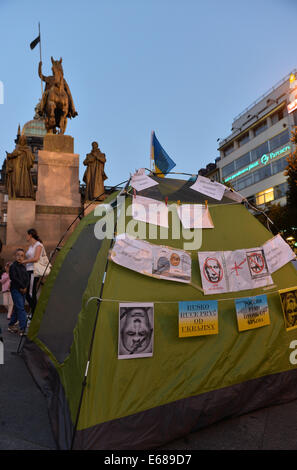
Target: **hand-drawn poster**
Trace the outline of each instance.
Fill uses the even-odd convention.
[[[110,259],[116,263],[127,268],[138,272],[142,274],[149,275],[157,278],[186,283],[191,282],[191,256],[185,251],[161,245],[154,245],[142,240],[130,238],[128,234],[122,234],[116,238],[115,244],[110,252]]]
[[[110,257],[112,261],[124,267],[143,274],[152,274],[152,251],[151,244],[147,243],[142,240],[134,239],[130,237],[126,234],[122,234],[116,237],[115,243],[110,253]]]
[[[206,209],[205,205],[193,204],[184,204],[177,207],[177,212],[182,224],[185,229],[198,228],[214,228],[214,226],[208,207]]]
[[[247,260],[252,280],[253,279],[259,279],[265,277],[269,275],[269,273],[264,252],[263,248],[256,248],[247,250],[246,251]]]
[[[259,296],[244,298],[236,299],[235,302],[237,318],[238,328],[239,331],[243,331],[260,327],[265,326],[270,324],[269,309],[268,310],[267,295],[259,295]]]
[[[265,243],[264,243],[263,247],[267,262],[268,266],[269,272],[272,273],[279,269],[286,264],[296,258],[296,255],[289,245],[285,241],[280,234],[279,234],[274,237]]]
[[[217,200],[221,200],[224,194],[226,188],[223,184],[216,182],[211,181],[209,178],[198,175],[198,177],[196,181],[190,188],[205,195]]]
[[[153,355],[154,326],[154,303],[119,303],[119,320],[118,343],[118,359],[128,359],[150,357]]]
[[[153,257],[153,262],[152,275],[163,279],[172,280],[188,283],[191,281],[191,256],[186,252],[182,250],[177,250],[164,246],[152,245]]]
[[[273,281],[268,272],[263,249],[259,248],[248,250],[243,249],[231,251],[209,252],[198,252],[199,263],[202,281],[202,285],[205,295],[209,294],[229,292],[234,292],[259,288],[273,284]]]
[[[179,337],[185,337],[218,334],[218,302],[214,300],[207,300],[203,301],[179,301]]]
[[[141,191],[148,188],[153,186],[158,185],[158,183],[144,173],[145,169],[144,168],[140,169],[132,176],[130,185],[137,191]]]
[[[229,287],[229,291],[238,291],[258,288],[273,284],[273,281],[267,270],[267,267],[265,261],[265,256],[263,256],[263,250],[257,248],[250,250],[237,250],[224,252],[225,261],[226,263]]]
[[[150,224],[152,224],[168,228],[168,208],[165,203],[149,198],[141,196],[137,196],[132,198],[132,215],[135,220],[141,221]]]
[[[297,286],[289,288],[280,290],[279,292],[283,313],[285,323],[285,327],[287,331],[297,328]]]
[[[213,294],[229,292],[226,275],[226,270],[223,252],[198,252],[198,256],[203,289],[205,294]]]

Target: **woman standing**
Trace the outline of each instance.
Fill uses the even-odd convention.
[[[29,288],[26,295],[26,299],[28,302],[31,309],[31,314],[33,315],[36,307],[37,301],[37,286],[39,277],[34,277],[34,263],[38,262],[43,248],[42,242],[38,235],[36,230],[33,228],[27,231],[26,239],[29,243],[29,247],[26,253],[26,258],[23,262],[26,266],[27,271],[30,277],[30,281]]]

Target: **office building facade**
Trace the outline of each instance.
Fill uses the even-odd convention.
[[[268,202],[278,202],[283,206],[286,202],[287,182],[284,173],[287,162],[286,158],[294,149],[291,140],[291,132],[297,124],[297,83],[295,79],[296,71],[293,71],[234,119],[230,135],[219,142],[220,157],[216,163],[219,169],[221,183],[230,183],[235,190],[239,192],[254,204],[265,207]]]

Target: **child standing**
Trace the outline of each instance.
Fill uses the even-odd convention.
[[[7,317],[7,319],[10,319],[12,314],[13,304],[13,303],[10,291],[10,285],[9,268],[11,263],[7,262],[5,265],[5,271],[2,275],[0,281],[2,285],[3,301],[3,303],[6,307],[8,312]]]
[[[9,274],[11,282],[11,294],[13,301],[14,307],[10,321],[8,327],[8,331],[16,333],[18,330],[15,324],[19,320],[19,326],[20,330],[19,332],[21,336],[25,335],[25,331],[27,322],[27,315],[25,309],[25,294],[26,294],[29,282],[29,276],[27,272],[26,267],[22,264],[25,258],[25,254],[24,249],[20,248],[16,251],[15,258],[16,259],[9,269]]]

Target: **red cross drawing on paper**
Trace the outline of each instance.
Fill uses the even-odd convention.
[[[244,269],[240,266],[246,262],[246,259],[244,259],[238,266],[236,262],[235,261],[234,267],[231,268],[231,271],[235,270],[236,272],[236,276],[240,275],[238,273],[238,272],[240,269]]]

